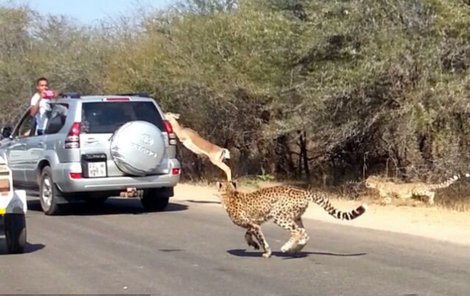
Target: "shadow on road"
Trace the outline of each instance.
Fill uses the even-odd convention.
[[[166,253],[177,252],[181,252],[184,250],[182,249],[174,248],[176,249],[159,249],[158,251]]]
[[[218,201],[211,201],[195,200],[185,200],[188,202],[192,203],[207,204],[220,204],[220,202]]]
[[[25,253],[32,253],[40,250],[46,247],[45,246],[44,244],[37,244],[27,243],[25,249]]]
[[[0,255],[7,255],[18,256],[20,255],[29,253],[33,253],[40,250],[44,248],[46,246],[43,244],[34,244],[27,242],[25,248],[24,253],[18,254],[10,254],[7,252],[5,239],[3,238],[4,239],[0,239]]]
[[[94,204],[94,205],[79,201],[63,205],[63,210],[61,215],[66,216],[72,215],[81,216],[109,215],[124,214],[147,214],[138,199],[125,199],[109,198],[107,201],[101,204]],[[163,212],[171,212],[187,210],[188,206],[175,203],[170,203]],[[41,206],[39,200],[28,200],[28,210],[31,211],[42,212]]]
[[[341,257],[348,257],[363,256],[368,254],[366,253],[343,253],[321,252],[310,252],[302,251],[298,253],[294,254],[284,253],[274,251],[271,256],[286,258],[286,259],[303,258],[312,255],[334,256]],[[258,251],[248,251],[244,249],[234,249],[226,251],[231,255],[241,257],[262,257],[262,252]]]

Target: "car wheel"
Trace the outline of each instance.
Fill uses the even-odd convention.
[[[141,199],[141,203],[145,210],[150,212],[157,211],[162,211],[168,206],[169,202],[170,195],[168,194],[168,190],[165,188],[156,188],[152,189],[144,189]]]
[[[60,192],[54,183],[52,175],[52,171],[50,167],[47,166],[43,168],[41,175],[40,184],[39,200],[40,198],[41,207],[45,215],[55,215],[59,214],[60,210],[60,206],[57,202],[58,197],[60,194]]]
[[[8,252],[14,254],[23,253],[26,245],[26,238],[27,234],[26,231],[26,223],[25,214],[20,214],[13,213],[4,215],[4,220],[5,236],[7,247]]]

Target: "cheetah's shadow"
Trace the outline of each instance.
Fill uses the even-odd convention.
[[[359,253],[336,253],[328,252],[312,251],[314,252],[303,251],[294,254],[290,253],[284,253],[277,251],[273,251],[272,254],[273,257],[279,257],[287,259],[303,258],[312,255],[334,256],[339,257],[350,257],[363,256],[368,254],[363,252]],[[232,249],[227,251],[230,255],[241,257],[258,257],[262,258],[262,252],[258,251],[249,251],[245,249]]]

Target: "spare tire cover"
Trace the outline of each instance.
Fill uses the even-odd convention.
[[[115,131],[111,140],[111,156],[118,168],[122,171],[128,174],[138,176],[143,176],[156,170],[163,157],[165,144],[160,129],[151,123],[144,121],[133,121],[125,124]]]

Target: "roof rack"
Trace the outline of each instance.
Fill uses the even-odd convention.
[[[143,92],[139,92],[133,93],[134,92],[131,92],[127,93],[121,93],[116,95],[125,96],[129,96],[146,97],[150,97],[148,93]]]
[[[64,98],[81,98],[80,93],[76,92],[62,92],[64,93],[59,93],[59,97]]]

